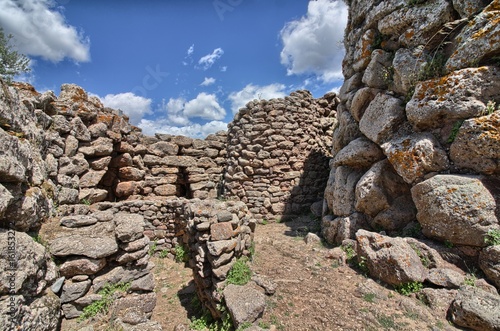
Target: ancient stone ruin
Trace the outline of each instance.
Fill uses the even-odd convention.
[[[76,85],[64,84],[58,97],[52,92],[39,93],[29,84],[0,82],[0,263],[0,325],[19,325],[32,330],[56,330],[60,320],[81,317],[86,307],[103,298],[101,290],[113,284],[127,286],[127,294],[116,300],[111,308],[124,327],[140,329],[159,326],[149,320],[157,300],[150,256],[156,249],[172,257],[178,247],[186,248],[198,297],[214,317],[220,317],[223,297],[238,294],[238,289],[224,287],[227,274],[236,260],[250,255],[255,227],[265,219],[271,221],[309,212],[311,205],[322,206],[321,232],[326,241],[335,246],[351,246],[370,276],[394,287],[416,282],[429,285],[420,295],[434,309],[448,313],[454,324],[479,331],[500,329],[500,245],[493,239],[500,234],[500,160],[500,80],[499,57],[500,51],[500,1],[439,0],[399,1],[351,0],[345,40],[346,54],[343,64],[344,83],[338,95],[330,93],[316,100],[308,91],[297,91],[282,99],[251,101],[236,115],[227,132],[217,132],[203,140],[165,134],[145,136],[118,111],[107,108]],[[473,267],[482,272],[482,277],[465,282]],[[438,296],[446,299],[443,307],[433,299]]]

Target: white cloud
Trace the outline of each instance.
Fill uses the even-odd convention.
[[[186,55],[183,62],[181,63],[185,66],[186,66],[193,63],[192,55],[194,52],[194,44],[192,44],[189,48],[186,53]]]
[[[165,133],[175,135],[182,135],[197,138],[203,139],[208,135],[223,130],[227,130],[227,123],[220,121],[211,121],[202,125],[200,124],[193,124],[181,127],[173,126],[170,123],[167,119],[157,120],[152,121],[144,119],[139,123],[139,127],[142,128],[144,134],[149,135],[153,135],[156,133]]]
[[[240,91],[231,93],[228,98],[231,102],[231,108],[233,113],[237,113],[239,109],[244,107],[249,101],[256,99],[265,99],[280,98],[285,96],[286,94],[284,91],[285,85],[276,83],[265,86],[261,86],[250,84],[246,86]]]
[[[204,56],[199,60],[198,64],[201,65],[204,70],[206,70],[210,68],[224,53],[223,49],[221,48],[217,48],[210,54],[208,54]]]
[[[14,37],[16,49],[22,53],[33,56],[40,56],[51,61],[57,62],[61,61],[65,58],[70,58],[77,62],[85,62],[90,61],[90,43],[89,38],[85,37],[72,26],[67,23],[64,16],[54,8],[55,2],[51,0],[26,0],[22,1],[14,0],[2,0],[0,3],[0,21],[6,34],[12,34]]]
[[[216,79],[212,77],[205,77],[204,81],[199,85],[204,86],[209,86],[215,83],[216,81]]]
[[[339,0],[334,1],[328,0],[319,0],[315,1],[309,1],[307,15],[295,21],[288,22],[281,31],[280,34],[283,44],[283,48],[281,54],[281,63],[286,66],[289,75],[296,74],[315,74],[325,82],[331,82],[342,77],[341,63],[345,53],[344,48],[340,46],[343,39],[344,31],[347,23],[348,9],[344,2]]]
[[[184,107],[183,113],[189,118],[197,117],[209,120],[220,120],[224,118],[227,112],[218,104],[217,97],[213,94],[207,94],[202,92],[194,99],[187,102]]]
[[[137,125],[146,114],[152,114],[151,105],[152,99],[147,99],[141,96],[138,96],[130,92],[125,93],[115,94],[109,94],[100,100],[104,103],[104,106],[116,109],[120,109],[129,117],[132,124]]]
[[[167,101],[163,100],[159,108],[160,114],[160,121],[162,121],[164,126],[190,126],[194,125],[191,120],[194,118],[200,118],[211,121],[217,121],[223,119],[227,112],[220,106],[215,95],[213,94],[200,93],[196,98],[188,101],[181,97],[179,98],[171,98]]]

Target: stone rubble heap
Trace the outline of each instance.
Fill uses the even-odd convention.
[[[500,71],[496,57],[500,51],[500,1],[461,1],[457,0],[395,1],[349,0],[349,21],[345,36],[346,56],[343,63],[344,83],[339,93],[340,103],[337,109],[338,126],[333,135],[334,156],[325,195],[328,211],[323,217],[322,232],[328,243],[357,246],[358,261],[366,266],[372,276],[394,286],[400,286],[413,282],[424,282],[447,290],[447,306],[452,306],[451,317],[456,324],[476,330],[491,330],[500,328],[500,314],[489,306],[500,303],[497,291],[500,286],[500,246],[487,246],[488,233],[499,231],[500,175],[500,113],[496,105],[500,104]],[[476,290],[463,285],[474,269],[482,270],[489,283],[482,279],[476,281]],[[428,297],[438,293],[440,289],[425,289]]]

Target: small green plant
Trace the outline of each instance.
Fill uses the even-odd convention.
[[[490,115],[497,110],[496,106],[496,102],[489,100],[486,106],[485,115]]]
[[[346,257],[349,262],[352,262],[353,259],[356,255],[356,253],[352,245],[350,244],[346,245],[342,245],[341,248],[346,254]]]
[[[382,48],[382,43],[390,38],[388,37],[390,36],[378,33],[375,37],[372,43],[371,48],[373,50]]]
[[[403,295],[408,296],[413,293],[416,293],[423,289],[423,285],[421,282],[413,281],[415,282],[410,282],[395,286],[395,290],[399,293]]]
[[[195,330],[199,330],[201,331],[210,329],[209,328],[209,326],[212,321],[212,318],[207,312],[200,317],[198,318],[193,317],[189,326],[190,329]]]
[[[159,259],[160,258],[162,259],[167,257],[169,252],[169,251],[165,249],[161,251],[159,255]]]
[[[427,2],[427,0],[409,0],[408,5],[410,7],[418,6],[419,5],[423,4]]]
[[[226,278],[227,284],[241,285],[245,285],[250,281],[252,274],[251,270],[247,263],[248,259],[246,257],[242,257],[236,261],[228,273]]]
[[[258,326],[263,329],[268,329],[270,328],[270,324],[261,320],[261,321],[258,322]]]
[[[454,246],[454,244],[450,241],[449,240],[445,240],[444,243],[445,247],[449,248],[453,248]]]
[[[80,315],[79,320],[82,321],[95,316],[100,313],[105,314],[107,313],[109,308],[115,299],[115,293],[120,292],[127,292],[129,289],[131,284],[130,282],[126,283],[120,282],[115,284],[106,284],[97,294],[101,295],[101,299],[98,300],[87,306],[83,309],[83,313]]]
[[[453,143],[459,131],[459,130],[463,123],[463,120],[458,120],[460,121],[455,122],[452,129],[449,137],[447,141],[447,143]]]
[[[255,242],[252,242],[248,250],[249,250],[250,256],[250,258],[252,261],[255,256]]]
[[[484,239],[486,245],[491,246],[500,245],[500,229],[490,229],[487,233]]]
[[[261,223],[263,225],[267,225],[268,224],[268,220],[267,219],[263,219]]]
[[[436,52],[432,58],[423,67],[418,76],[418,81],[424,81],[438,77],[441,77],[444,73],[444,66],[446,62],[446,58],[442,52]]]
[[[393,317],[391,316],[386,315],[382,314],[380,314],[376,316],[376,318],[379,324],[385,329],[396,329],[396,324]]]
[[[148,252],[149,256],[155,255],[154,254],[157,248],[157,242],[155,239],[152,244],[150,246]]]
[[[82,199],[81,198],[80,203],[86,205],[91,205],[91,201],[88,199]]]
[[[236,331],[242,331],[247,329],[251,327],[252,325],[253,324],[249,322],[245,322],[241,324]]]
[[[403,228],[402,235],[404,237],[409,237],[416,238],[420,237],[422,228],[421,227],[420,223],[415,223],[413,226],[407,227],[404,229]]]
[[[174,253],[176,262],[186,262],[188,259],[189,258],[188,253],[186,249],[183,245],[177,244],[174,248]]]
[[[464,279],[464,284],[470,286],[475,286],[476,280],[477,280],[477,276],[476,276],[475,272],[471,272],[466,275]]]
[[[360,270],[363,275],[367,276],[369,273],[369,269],[367,264],[366,257],[362,256],[363,257],[360,257],[358,262],[357,265],[358,269]]]
[[[375,298],[376,298],[376,295],[373,293],[366,293],[363,297],[363,298],[366,302],[373,303]]]

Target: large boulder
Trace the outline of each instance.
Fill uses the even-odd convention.
[[[429,237],[444,241],[446,240],[454,244],[477,246],[485,246],[484,238],[489,229],[499,229],[498,219],[495,214],[497,205],[493,195],[484,184],[485,178],[476,176],[454,175],[437,175],[413,187],[411,191],[413,199],[417,208],[417,219],[422,227],[422,232]]]
[[[496,245],[494,246],[490,246],[483,249],[480,254],[479,259],[479,265],[481,269],[485,274],[488,279],[500,290],[500,245]]]
[[[492,100],[500,100],[500,70],[496,66],[489,67],[471,68],[455,71],[446,76],[421,82],[416,85],[415,92],[412,98],[406,106],[406,112],[409,122],[413,125],[415,129],[421,130],[438,128],[442,128],[447,125],[452,125],[458,121],[485,114],[487,103]]]
[[[56,256],[65,256],[74,255],[85,256],[94,259],[98,259],[112,255],[118,251],[118,245],[115,238],[114,222],[104,222],[78,228],[70,228],[58,227],[53,230],[53,232],[48,234],[51,253]]]
[[[265,295],[250,286],[242,286],[230,284],[224,289],[223,293],[226,304],[236,329],[245,322],[253,323],[258,318],[262,316],[266,306]]]
[[[407,183],[413,183],[417,181],[421,181],[425,175],[431,172],[437,172],[442,171],[448,168],[449,164],[448,158],[446,153],[433,135],[429,133],[415,133],[410,135],[394,138],[381,146],[396,171]]]
[[[392,238],[364,230],[359,230],[356,234],[358,259],[364,259],[371,275],[391,285],[400,285],[411,282],[423,282],[427,277],[427,270],[422,264],[420,258],[413,248],[402,238]]]
[[[485,8],[483,12],[473,18],[456,38],[456,47],[446,64],[446,69],[450,71],[463,68],[476,66],[477,60],[486,60],[497,54],[500,50],[500,26],[498,22],[500,19],[500,12],[497,1],[492,1],[490,5]],[[469,10],[473,10],[481,7],[481,1],[475,1]],[[465,1],[470,2],[470,0]]]
[[[380,227],[386,230],[396,230],[401,229],[410,222],[416,219],[416,210],[411,198],[410,187],[394,170],[389,161],[387,159],[374,164],[362,177],[357,184],[355,193],[356,199],[356,210],[364,213],[368,215],[372,218],[371,225],[374,227]]]
[[[20,294],[28,296],[34,296],[39,294],[57,278],[57,274],[56,267],[45,247],[38,243],[31,237],[25,233],[11,230],[0,229],[0,267],[2,271],[0,275],[0,295],[11,293]]]
[[[480,288],[469,286],[465,286],[459,289],[457,296],[450,307],[451,318],[454,323],[460,326],[479,331],[489,331],[500,330],[500,297],[482,290]]]
[[[467,120],[462,124],[455,139],[450,148],[450,155],[451,159],[457,167],[464,169],[469,169],[476,172],[492,175],[491,174],[500,174],[500,137],[499,133],[500,127],[500,111],[496,111],[489,115]]]

